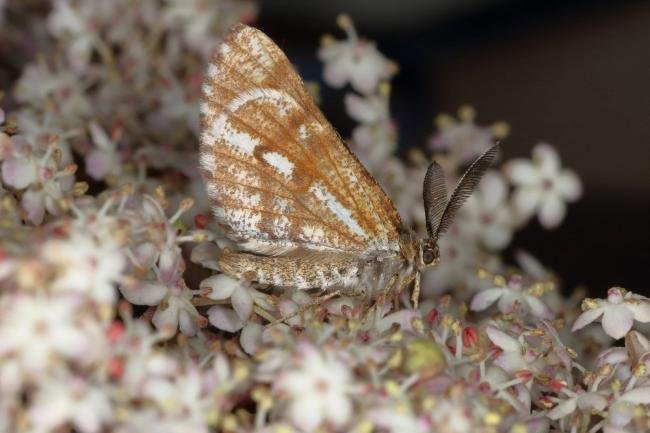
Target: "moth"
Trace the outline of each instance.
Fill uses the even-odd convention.
[[[230,31],[208,68],[202,90],[201,112],[200,167],[215,218],[228,237],[237,244],[237,251],[224,250],[217,261],[221,271],[237,278],[283,288],[318,289],[331,293],[377,295],[378,291],[399,293],[413,282],[412,300],[417,305],[422,271],[437,264],[439,259],[438,239],[450,226],[457,212],[496,157],[498,150],[496,144],[473,162],[449,197],[442,169],[433,161],[425,174],[423,195],[428,236],[422,239],[403,224],[393,202],[345,144],[314,103],[299,76],[279,47],[260,30],[239,24]]]

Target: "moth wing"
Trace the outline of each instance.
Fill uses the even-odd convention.
[[[395,252],[399,250],[400,217],[391,200],[343,142],[316,106],[300,78],[282,51],[262,31],[243,25],[238,25],[232,29],[209,66],[202,90],[201,114],[200,165],[214,214],[229,236],[247,250],[270,255],[280,255],[295,249],[332,250],[360,253]]]

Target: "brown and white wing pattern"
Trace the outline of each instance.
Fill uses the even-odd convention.
[[[201,169],[216,218],[226,229],[229,236],[250,251],[272,255],[296,249],[343,251],[364,254],[396,253],[399,249],[400,218],[391,200],[342,141],[315,105],[298,75],[282,51],[261,31],[239,24],[231,32],[208,68],[202,92],[201,115],[202,130],[200,150]]]

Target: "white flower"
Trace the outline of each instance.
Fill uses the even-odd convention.
[[[396,127],[390,116],[388,108],[388,90],[379,93],[361,97],[353,93],[349,93],[345,97],[346,110],[351,117],[361,123],[352,131],[352,138],[355,152],[363,163],[371,167],[380,166],[395,152],[396,142]]]
[[[562,169],[559,157],[555,149],[548,144],[542,143],[534,147],[532,161],[521,159],[515,159],[508,162],[504,168],[506,174],[516,188],[513,197],[513,204],[522,219],[527,219],[537,212],[540,223],[546,228],[553,228],[558,226],[564,218],[566,211],[565,202],[573,202],[581,196],[582,188],[580,181],[574,172],[567,169]]]
[[[508,187],[505,180],[499,172],[489,171],[483,178],[477,189],[463,207],[459,223],[463,225],[463,229],[468,230],[480,239],[483,245],[492,250],[501,250],[508,245],[512,237],[514,226],[511,210],[507,202],[508,196]]]
[[[68,297],[58,296],[49,298],[37,296],[18,295],[14,296],[5,295],[0,301],[0,366],[8,359],[16,359],[20,364],[21,370],[28,374],[38,374],[57,367],[55,360],[74,360],[83,364],[87,364],[98,358],[103,350],[103,337],[98,326],[84,318],[77,300]]]
[[[74,180],[75,165],[67,162],[71,159],[65,147],[61,147],[58,140],[48,143],[44,146],[34,145],[21,136],[11,136],[10,141],[10,147],[7,151],[9,155],[1,162],[2,180],[8,185],[19,190],[25,190],[22,195],[21,204],[26,211],[28,220],[35,224],[39,224],[43,221],[46,209],[51,215],[59,215],[61,211],[57,202],[66,195],[71,193]]]
[[[348,395],[352,380],[349,367],[336,357],[336,353],[326,349],[320,349],[307,342],[299,344],[293,365],[286,365],[276,378],[273,385],[273,393],[287,402],[287,415],[290,421],[304,432],[315,431],[325,420],[337,428],[344,426],[352,416],[352,404]]]
[[[488,326],[486,329],[487,336],[494,344],[503,351],[496,359],[494,364],[511,374],[515,373],[522,370],[528,370],[534,372],[538,371],[540,366],[540,353],[524,344],[523,337],[517,339],[493,326]]]
[[[575,331],[580,329],[600,318],[603,329],[612,338],[619,339],[625,336],[631,329],[635,320],[644,323],[650,322],[650,299],[627,291],[619,287],[613,287],[608,290],[608,296],[606,300],[600,299],[593,299],[587,298],[583,303],[583,312],[575,321],[571,331]]]
[[[373,92],[381,80],[389,79],[397,71],[394,63],[386,59],[376,48],[374,43],[359,38],[349,17],[342,15],[337,20],[338,25],[346,32],[347,40],[335,40],[331,37],[323,38],[318,54],[319,59],[325,63],[324,74],[324,79],[327,84],[339,89],[349,82],[356,91],[365,94]]]
[[[93,113],[93,106],[85,89],[86,83],[71,71],[63,68],[51,69],[46,62],[28,65],[23,71],[22,75],[16,86],[16,99],[20,102],[42,109],[51,106],[57,116],[61,116],[64,121],[78,125],[79,121],[85,119]]]
[[[101,427],[108,424],[112,421],[114,414],[108,390],[88,383],[84,378],[78,377],[59,379],[48,377],[40,384],[28,413],[28,419],[36,432],[44,432],[57,431],[69,423],[74,426],[74,430],[83,433],[98,433],[105,430]]]
[[[110,175],[114,176],[118,176],[122,169],[121,162],[117,150],[117,145],[113,139],[109,137],[103,129],[97,123],[92,122],[89,127],[92,140],[95,146],[85,157],[86,171],[93,179],[101,180]]]
[[[484,290],[475,295],[471,303],[470,308],[475,311],[481,311],[486,309],[491,305],[498,300],[498,307],[501,312],[507,314],[513,312],[517,303],[523,310],[520,312],[525,316],[529,311],[538,318],[545,319],[550,319],[553,315],[550,309],[537,297],[524,290],[521,277],[515,276],[509,279],[507,285],[500,287],[495,287]]]
[[[450,159],[450,163],[455,166],[462,165],[470,162],[493,146],[495,140],[503,138],[508,135],[508,126],[502,122],[496,123],[490,127],[480,126],[475,123],[476,112],[473,107],[465,105],[458,108],[458,120],[446,114],[439,115],[436,119],[437,133],[432,136],[429,144],[433,151],[437,153],[441,151],[447,152]]]
[[[87,69],[96,36],[92,30],[91,17],[83,16],[80,10],[73,8],[68,0],[60,0],[53,3],[53,9],[47,19],[48,29],[53,36],[57,38],[69,38],[69,44],[66,48],[68,61],[73,69],[78,72],[83,72]]]
[[[249,285],[244,281],[235,279],[225,274],[218,274],[204,280],[200,283],[200,287],[204,296],[214,300],[222,300],[230,298],[231,304],[241,319],[244,320],[248,319],[253,310],[253,298],[249,289]]]
[[[582,390],[575,392],[564,387],[562,391],[570,397],[562,401],[550,411],[547,415],[551,420],[557,420],[575,412],[577,408],[579,408],[587,413],[590,410],[602,411],[607,405],[607,399],[596,392],[586,392]]]
[[[41,255],[49,263],[56,267],[56,275],[51,284],[52,290],[63,293],[70,291],[83,294],[103,305],[111,305],[115,302],[117,294],[115,284],[120,277],[126,263],[124,255],[119,246],[110,237],[94,238],[91,232],[85,233],[76,229],[68,239],[51,239],[41,247]]]

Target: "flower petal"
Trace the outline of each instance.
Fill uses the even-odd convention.
[[[371,123],[376,121],[378,117],[377,109],[369,100],[354,93],[347,93],[344,99],[346,111],[353,119],[361,123]]]
[[[553,316],[551,309],[540,299],[534,296],[525,293],[524,298],[529,307],[531,311],[536,317],[544,319],[551,319]]]
[[[239,317],[236,312],[230,309],[219,306],[213,306],[208,310],[209,322],[218,329],[233,333],[239,331],[244,326],[244,322]]]
[[[486,328],[486,332],[489,338],[494,344],[500,348],[505,351],[516,352],[520,352],[521,348],[520,343],[516,339],[502,331],[493,326],[489,326]]]
[[[246,353],[252,355],[256,353],[259,349],[262,342],[262,333],[264,329],[262,325],[258,323],[252,322],[248,322],[244,327],[241,332],[240,337],[240,344]]]
[[[557,190],[563,198],[567,201],[574,201],[578,199],[582,194],[582,185],[577,175],[573,172],[569,170],[563,170],[557,178],[555,183]]]
[[[246,287],[240,287],[232,293],[231,298],[231,303],[234,309],[237,313],[241,320],[245,321],[249,318],[252,312],[253,308],[253,299]]]
[[[237,290],[242,286],[242,282],[225,274],[219,274],[207,278],[200,283],[200,288],[203,292],[203,295],[214,300],[221,300],[229,298]]]
[[[24,189],[37,180],[37,168],[35,163],[25,158],[20,158],[8,157],[2,164],[2,179],[6,184],[18,189]]]
[[[650,304],[648,301],[640,300],[634,300],[624,304],[627,309],[631,310],[633,314],[634,320],[644,323],[650,322]]]
[[[323,416],[321,405],[317,396],[306,392],[302,397],[293,400],[288,409],[289,414],[287,415],[294,425],[304,432],[313,432],[321,424]]]
[[[570,398],[560,403],[554,408],[550,411],[549,411],[547,415],[550,419],[555,420],[562,418],[568,415],[576,410],[577,406],[577,398]]]
[[[487,308],[503,295],[505,289],[499,288],[492,288],[490,289],[484,290],[475,295],[470,304],[470,309],[476,311],[481,311]]]
[[[479,186],[480,195],[482,200],[481,201],[484,207],[490,210],[495,210],[501,208],[507,197],[507,186],[505,181],[500,172],[493,170],[489,170],[484,176]]]
[[[604,330],[607,334],[613,338],[618,339],[624,337],[631,328],[633,324],[633,312],[624,305],[613,305],[605,308],[601,322]]]
[[[525,159],[514,159],[504,164],[504,171],[506,175],[513,184],[519,186],[531,186],[536,185],[539,181],[539,173],[529,160]]]
[[[572,332],[581,329],[599,318],[603,312],[603,308],[599,307],[585,311],[578,317],[574,323],[572,328]]]
[[[578,401],[578,407],[583,410],[588,409],[595,409],[601,412],[607,405],[607,400],[602,396],[593,392],[589,392],[579,396]]]
[[[515,210],[519,213],[527,218],[533,214],[540,203],[541,199],[541,192],[538,188],[532,187],[523,187],[523,188],[515,190],[512,196],[512,202]]]
[[[539,214],[539,220],[542,226],[548,229],[556,228],[562,221],[566,213],[566,205],[557,195],[547,195],[542,202]]]
[[[168,292],[168,287],[160,283],[146,282],[142,282],[135,286],[129,287],[124,285],[119,287],[119,290],[126,299],[133,304],[138,305],[143,305],[154,306],[159,304]]]
[[[645,405],[650,404],[650,386],[645,386],[634,389],[624,393],[617,401],[620,402],[622,401],[627,402],[634,404],[643,404]]]
[[[546,143],[539,143],[533,150],[533,160],[538,167],[542,175],[546,177],[556,177],[561,165],[558,153],[554,147]]]
[[[27,213],[27,219],[31,222],[38,225],[42,223],[45,213],[45,193],[43,189],[37,191],[30,189],[23,194],[21,202],[23,208]]]

